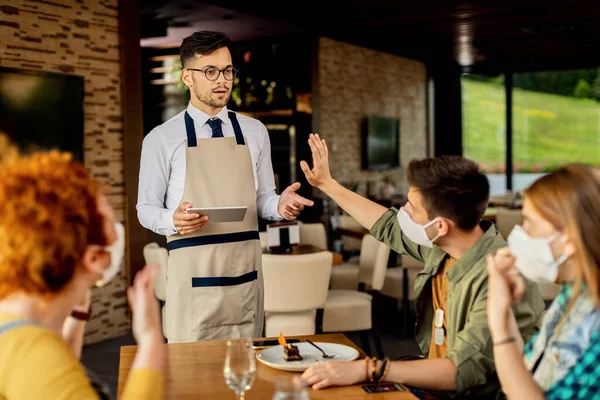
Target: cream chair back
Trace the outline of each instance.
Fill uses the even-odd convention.
[[[262,263],[265,298],[265,312],[295,312],[320,309],[324,307],[327,297],[331,273],[333,256],[331,252],[325,251],[319,253],[299,255],[287,255],[263,254]]]
[[[168,251],[165,247],[160,247],[157,243],[153,242],[146,245],[143,250],[144,259],[147,265],[159,265],[159,273],[156,280],[155,289],[155,294],[157,298],[166,302],[167,265],[168,261]]]
[[[497,209],[496,222],[496,228],[505,240],[506,240],[511,231],[515,225],[519,225],[523,223],[523,217],[520,210],[516,210],[501,208]]]
[[[379,291],[383,286],[385,279],[386,271],[389,258],[390,250],[384,243],[380,242],[371,235],[368,234],[363,237],[362,242],[359,263],[359,272],[358,281],[368,286],[374,290]]]
[[[300,244],[305,245],[312,245],[319,248],[326,250],[328,247],[326,229],[324,224],[320,223],[302,223],[299,225],[300,237]]]

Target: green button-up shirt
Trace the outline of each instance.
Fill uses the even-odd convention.
[[[493,345],[488,327],[486,306],[488,286],[486,256],[507,245],[490,221],[482,221],[480,225],[485,234],[447,271],[446,275],[450,283],[447,302],[446,319],[447,358],[451,359],[457,368],[456,381],[456,395],[472,395],[478,398],[494,394],[498,391],[499,385],[495,370],[493,355]],[[431,248],[420,246],[409,240],[401,231],[397,218],[397,209],[391,209],[372,227],[371,234],[400,254],[409,255],[424,263],[424,269],[416,276],[414,293],[417,319],[415,330],[416,340],[424,355],[428,355],[431,338],[434,313],[433,306],[431,280],[445,260],[448,254],[435,245]],[[513,309],[521,333],[525,341],[529,340],[537,330],[544,306],[543,300],[537,285],[528,281],[524,297]]]

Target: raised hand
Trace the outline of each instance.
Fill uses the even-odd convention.
[[[325,140],[320,138],[318,134],[310,134],[308,142],[311,149],[313,161],[313,168],[311,169],[306,161],[301,161],[300,166],[310,184],[315,187],[320,188],[333,180],[330,173],[328,158],[328,149]]]

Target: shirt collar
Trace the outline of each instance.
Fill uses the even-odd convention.
[[[193,106],[190,101],[186,110],[192,118],[197,125],[202,126],[207,123],[208,120],[212,118],[212,117],[200,110]],[[229,124],[228,110],[226,106],[224,106],[215,117],[219,118],[224,124]]]
[[[505,244],[504,240],[498,235],[500,235],[491,222],[483,220],[479,225],[484,232],[477,242],[458,259],[456,261],[447,273],[448,280],[455,282],[458,281],[478,263],[483,263],[485,269],[486,261],[485,256],[489,253],[493,246],[496,247],[500,243]],[[434,245],[430,254],[429,258],[431,265],[426,272],[432,276],[436,274],[442,262],[449,255],[437,246]]]
[[[484,233],[471,248],[464,253],[462,257],[457,260],[448,273],[447,276],[450,281],[459,280],[477,263],[483,263],[484,267],[486,264],[486,255],[489,253],[493,246],[498,244],[499,234],[492,223],[484,220],[479,224]],[[500,241],[505,244],[504,240]]]

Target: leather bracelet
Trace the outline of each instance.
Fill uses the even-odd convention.
[[[91,304],[90,305],[87,312],[83,312],[75,310],[72,310],[71,314],[69,315],[74,318],[81,321],[88,321],[91,317],[92,313],[92,309]]]
[[[493,345],[496,346],[500,346],[506,344],[515,342],[517,340],[513,337],[509,337],[503,340],[498,342],[494,342]]]
[[[377,381],[378,383],[383,381],[389,370],[391,362],[389,358],[387,356],[384,360],[382,367],[382,370],[380,374],[378,374],[378,378]]]
[[[368,357],[366,357],[365,360],[365,381],[369,381],[369,362],[370,358]]]
[[[377,375],[375,380],[376,382],[380,382],[389,361],[389,358],[385,357],[382,361],[381,367],[379,369],[378,367]]]
[[[383,371],[383,369],[385,366],[385,359],[383,359],[382,362],[381,366],[378,368],[374,376],[373,377],[373,381],[375,382],[379,382],[379,380]]]

